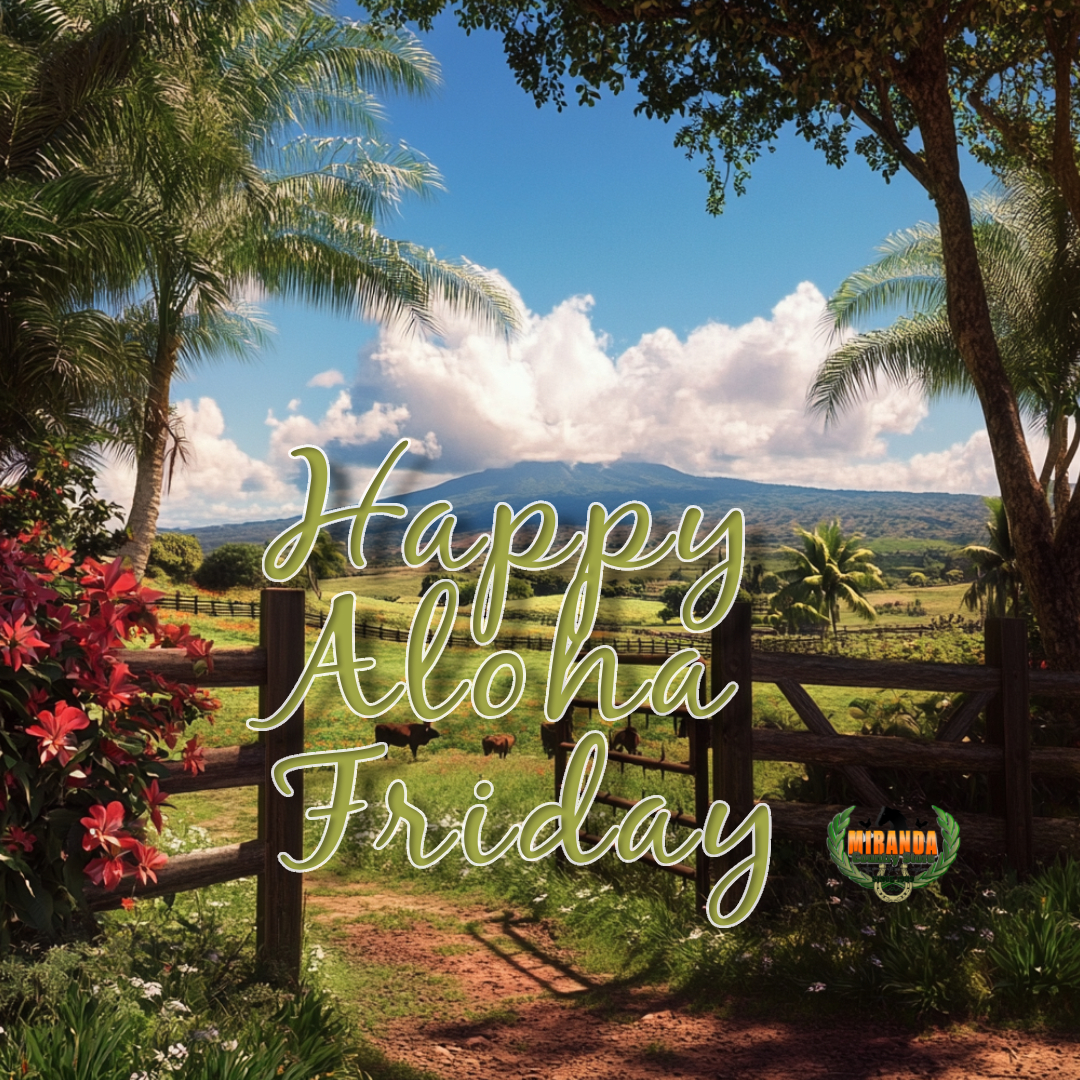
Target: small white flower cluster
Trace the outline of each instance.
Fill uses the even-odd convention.
[[[166,1052],[154,1051],[155,1061],[164,1069],[171,1072],[177,1072],[184,1068],[184,1064],[188,1056],[189,1051],[183,1043],[174,1043],[169,1046]]]
[[[137,977],[130,977],[128,980],[133,987],[142,990],[142,996],[149,1000],[162,996],[163,988],[160,983],[149,981],[145,981]]]
[[[826,984],[819,982],[815,982],[808,987],[808,992],[823,992],[826,988]]]
[[[307,971],[312,972],[318,971],[322,961],[325,960],[326,955],[321,946],[316,945],[312,948],[308,967]]]

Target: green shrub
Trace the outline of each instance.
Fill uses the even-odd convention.
[[[927,575],[921,572],[916,571],[909,574],[906,580],[906,584],[911,587],[925,587],[928,583]]]
[[[203,589],[224,590],[237,586],[260,587],[266,583],[262,570],[263,549],[258,544],[244,543],[227,543],[208,554],[194,575],[195,582]]]
[[[175,580],[187,581],[193,577],[204,560],[201,545],[196,537],[186,534],[166,532],[158,535],[152,544],[147,567],[159,569]]]

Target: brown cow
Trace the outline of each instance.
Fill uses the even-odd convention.
[[[515,736],[511,734],[495,734],[483,737],[482,744],[484,756],[490,756],[493,752],[497,753],[500,759],[505,759],[515,743]]]
[[[411,750],[414,761],[416,760],[418,748],[441,734],[429,722],[420,724],[376,724],[375,729],[375,738],[377,742],[384,742],[391,746],[398,747],[407,747]]]
[[[541,721],[541,735],[542,745],[548,758],[554,757],[560,740],[557,723]],[[572,713],[567,734],[571,742],[573,739],[573,730]]]
[[[641,738],[639,732],[628,723],[626,728],[615,732],[610,741],[611,749],[616,750],[623,749],[627,754],[638,755]]]

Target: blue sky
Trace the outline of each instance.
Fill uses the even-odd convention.
[[[726,362],[742,375],[711,388],[730,408],[700,411],[691,422],[707,426],[722,415],[729,431],[740,424],[738,384],[757,364],[755,349],[791,348],[804,382],[822,348],[808,314],[817,294],[796,291],[806,282],[826,296],[848,273],[867,263],[888,232],[934,216],[926,194],[903,173],[887,184],[856,158],[838,172],[792,132],[756,165],[747,197],[731,199],[722,218],[705,214],[705,179],[672,143],[676,127],[634,116],[632,92],[590,108],[540,109],[515,84],[495,35],[466,35],[444,16],[425,41],[442,65],[444,85],[432,98],[387,100],[388,132],[425,153],[443,173],[447,190],[430,203],[410,202],[385,231],[431,247],[443,258],[466,257],[501,274],[533,315],[536,354],[521,361],[530,372],[557,364],[557,348],[584,349],[589,376],[569,365],[566,379],[595,379],[594,391],[627,397],[626,380],[611,382],[602,366],[629,370],[644,336],[670,378],[656,382],[675,395],[693,395],[695,365],[707,375],[713,350],[736,349]],[[296,501],[288,494],[298,479],[282,456],[288,417],[308,417],[308,436],[326,435],[362,474],[394,435],[433,436],[439,452],[421,461],[433,479],[525,456],[588,454],[588,447],[619,444],[624,454],[650,459],[648,439],[625,445],[599,429],[575,438],[511,437],[493,430],[472,453],[466,403],[497,394],[507,363],[466,348],[463,327],[447,355],[471,380],[471,398],[442,399],[458,413],[449,418],[417,388],[435,355],[394,360],[377,328],[295,304],[263,303],[278,332],[275,343],[253,366],[227,363],[207,367],[173,388],[200,452],[248,473],[231,498],[222,476],[193,476],[164,503],[163,524],[244,519]],[[749,443],[736,452],[698,442],[684,452],[675,431],[658,440],[653,458],[689,471],[741,473],[752,478],[832,486],[987,490],[992,484],[973,438],[984,424],[973,402],[947,402],[926,412],[907,396],[853,421],[847,443],[835,433],[809,453],[792,447],[789,458],[813,458],[820,465],[785,465],[784,452]],[[513,431],[537,419],[565,430],[579,422],[539,389],[531,411]],[[647,433],[647,395],[640,395],[620,422]],[[991,178],[973,162],[967,165],[968,190],[975,192]],[[805,309],[785,320],[773,308],[799,294]],[[694,333],[715,324],[739,333],[708,337]],[[341,411],[362,421],[342,436]],[[657,429],[679,424],[670,415],[657,414]],[[123,501],[124,478],[118,474],[111,494]],[[194,494],[209,487],[216,495],[199,503]],[[799,422],[805,440],[821,428]],[[783,400],[794,411],[796,392],[792,385]],[[323,421],[336,404],[338,424]]]

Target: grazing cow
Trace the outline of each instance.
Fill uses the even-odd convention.
[[[505,759],[515,743],[515,736],[511,734],[495,734],[483,737],[482,744],[484,756],[490,756],[493,752],[497,753],[500,759]]]
[[[557,723],[550,723],[546,721],[541,721],[541,734],[542,746],[550,760],[555,755],[560,739]],[[570,730],[567,733],[570,739],[573,740],[572,727],[572,719],[569,726]]]
[[[615,732],[611,739],[610,745],[613,750],[623,749],[627,754],[638,755],[641,738],[638,731],[628,723],[626,728]]]
[[[384,742],[391,746],[398,747],[407,747],[411,750],[414,761],[416,760],[418,748],[441,734],[429,722],[420,724],[376,724],[375,729],[375,739],[379,742]]]

